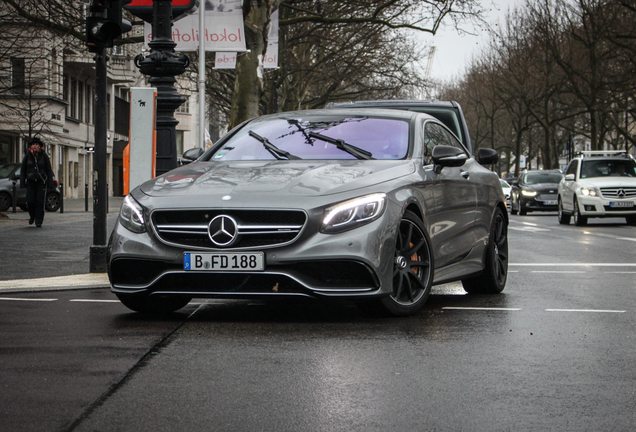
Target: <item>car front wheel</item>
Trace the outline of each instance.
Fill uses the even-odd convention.
[[[433,257],[429,239],[422,221],[412,212],[406,211],[401,220],[396,234],[393,270],[392,292],[389,296],[359,303],[362,309],[375,315],[408,316],[417,313],[424,305],[429,295],[433,278]]]
[[[192,297],[176,296],[165,296],[155,295],[151,296],[144,294],[128,294],[116,293],[116,295],[121,302],[128,308],[136,312],[147,314],[166,314],[171,313],[187,305],[190,301]]]
[[[578,202],[576,198],[574,198],[573,205],[573,221],[576,226],[583,226],[587,225],[588,218],[584,216],[581,216],[580,213]]]
[[[562,200],[560,198],[558,201],[558,219],[559,223],[563,225],[567,225],[570,223],[570,219],[571,219],[570,215],[565,214],[563,210]]]
[[[12,205],[12,200],[11,196],[7,193],[0,193],[0,211],[7,211]]]
[[[483,271],[478,277],[462,280],[462,284],[466,292],[473,294],[494,294],[502,292],[505,287],[507,279],[509,255],[508,252],[508,233],[506,221],[502,210],[499,207],[495,212],[490,232],[489,241],[486,252],[485,267]]]
[[[47,194],[45,202],[45,207],[46,211],[53,212],[57,211],[60,207],[60,196],[56,192],[52,192]]]

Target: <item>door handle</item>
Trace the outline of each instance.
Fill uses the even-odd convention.
[[[470,172],[466,171],[462,171],[461,174],[462,177],[466,179],[468,179],[470,175]]]

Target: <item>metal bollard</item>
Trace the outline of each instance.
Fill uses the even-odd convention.
[[[16,204],[17,200],[16,191],[16,182],[14,179],[12,182],[12,212],[15,213],[16,213]]]
[[[64,204],[63,206],[64,200],[64,193],[63,182],[61,182],[59,183],[60,187],[60,213],[63,214],[64,212]]]
[[[85,183],[85,192],[84,190],[85,196],[85,210],[87,213],[88,209],[88,191],[89,191],[88,187],[88,183]]]

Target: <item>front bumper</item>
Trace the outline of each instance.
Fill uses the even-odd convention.
[[[579,206],[579,212],[582,216],[589,217],[597,217],[601,218],[606,217],[620,217],[636,215],[636,204],[636,200],[632,199],[626,199],[616,198],[610,199],[602,197],[593,197],[581,195],[577,195],[577,199]],[[628,206],[629,202],[635,204],[632,207]]]
[[[543,211],[558,211],[558,202],[556,196],[547,198],[539,196],[534,197],[530,197],[520,196],[520,208],[528,212]]]
[[[399,207],[388,206],[382,217],[371,223],[340,234],[323,234],[313,231],[309,225],[292,244],[261,250],[265,255],[265,271],[227,272],[185,271],[183,253],[194,249],[163,244],[152,231],[138,234],[130,232],[118,222],[112,234],[109,263],[109,277],[113,293],[177,294],[198,297],[229,297],[233,298],[267,296],[350,297],[372,297],[391,293],[396,230],[400,218]],[[240,252],[240,250],[216,249],[198,252]]]

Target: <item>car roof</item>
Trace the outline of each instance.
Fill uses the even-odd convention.
[[[429,114],[404,110],[400,110],[377,108],[359,108],[351,109],[337,107],[333,109],[317,109],[294,111],[289,111],[266,115],[255,118],[249,121],[257,121],[273,119],[284,119],[292,117],[315,116],[353,116],[358,117],[367,115],[373,117],[392,118],[406,120],[410,120],[418,116],[425,117],[429,119],[439,121]]]
[[[366,107],[385,106],[396,107],[400,106],[409,107],[425,106],[430,107],[442,107],[446,108],[453,107],[457,107],[458,103],[449,101],[436,101],[414,100],[368,100],[364,101],[334,102],[327,104],[327,107],[336,107],[336,108],[349,106]]]

